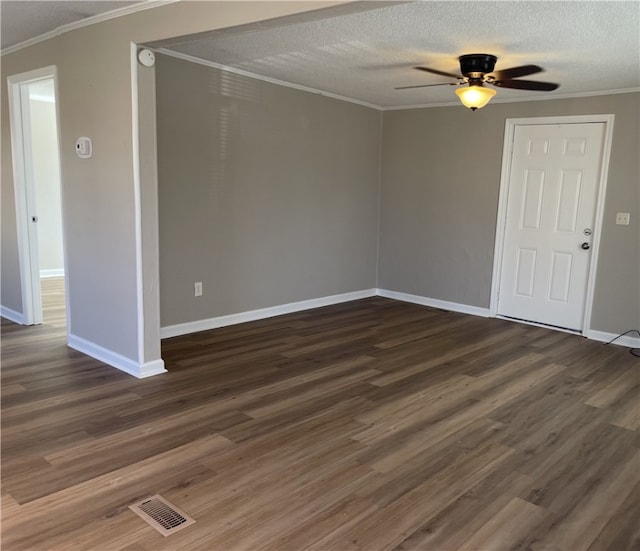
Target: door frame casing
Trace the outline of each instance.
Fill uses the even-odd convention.
[[[585,298],[585,306],[581,334],[586,335],[590,327],[598,257],[603,220],[614,120],[614,114],[596,114],[590,115],[540,117],[528,118],[506,118],[503,148],[497,218],[489,315],[493,317],[498,317],[498,305],[502,270],[507,214],[507,208],[515,131],[518,126],[531,126],[596,123],[605,123],[602,152],[602,161],[597,186],[595,213],[589,270]],[[540,324],[530,322],[535,325]]]
[[[42,68],[10,76],[7,79],[14,190],[16,214],[17,238],[23,317],[22,321],[24,325],[42,324],[42,307],[40,290],[39,255],[37,247],[37,229],[30,228],[29,213],[30,206],[35,199],[34,183],[29,175],[29,167],[32,160],[32,152],[24,139],[30,135],[30,131],[24,128],[24,111],[22,86],[42,80],[52,79],[54,85],[57,141],[57,157],[61,158],[60,146],[61,142],[57,66],[48,66]],[[70,328],[69,309],[68,270],[64,208],[64,201],[61,199],[62,221],[62,240],[67,325],[67,334]],[[60,173],[61,192],[63,196],[63,181]]]

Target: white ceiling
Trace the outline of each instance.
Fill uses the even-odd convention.
[[[453,87],[446,86],[397,91],[393,87],[444,82],[446,78],[411,69],[418,64],[458,74],[457,56],[466,53],[490,53],[498,56],[496,70],[526,64],[538,64],[547,71],[524,78],[561,83],[555,92],[534,92],[500,89],[493,101],[519,101],[640,89],[640,1],[426,1],[415,2],[357,2],[269,21],[155,43],[150,46],[182,56],[189,56],[245,74],[271,79],[384,108],[418,105],[457,104]],[[139,2],[81,1],[1,1],[2,48],[37,36],[78,20]]]
[[[44,0],[0,0],[0,49],[4,49],[55,30],[60,27],[101,14],[126,7],[141,1],[108,1]]]

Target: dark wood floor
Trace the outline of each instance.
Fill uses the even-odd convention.
[[[621,347],[604,345],[567,334],[495,319],[482,319],[379,298],[374,298],[167,340],[162,349],[169,373],[139,381],[65,347],[62,328],[49,325],[27,328],[2,321],[2,549],[8,551],[20,549],[177,550],[446,550],[617,551],[639,549],[640,477],[640,361]],[[196,524],[165,539],[126,508],[130,503],[158,492],[195,519]]]

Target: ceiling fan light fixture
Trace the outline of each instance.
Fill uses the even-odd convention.
[[[456,89],[455,92],[463,105],[474,111],[485,106],[496,94],[495,90],[479,85],[472,85]]]

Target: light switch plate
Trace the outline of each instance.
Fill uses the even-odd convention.
[[[630,213],[618,212],[616,215],[616,225],[629,225],[630,221]]]

